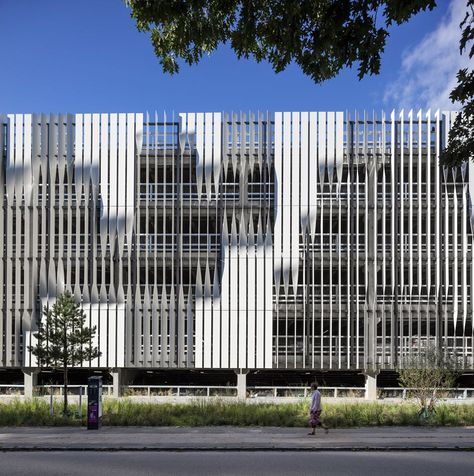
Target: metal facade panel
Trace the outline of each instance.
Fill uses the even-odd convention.
[[[181,113],[179,119],[137,114],[11,115],[1,120],[0,143],[3,151],[2,185],[1,304],[2,366],[35,365],[26,349],[32,338],[35,317],[65,289],[71,289],[97,331],[95,340],[104,355],[87,365],[102,367],[301,368],[344,369],[391,368],[430,341],[440,343],[449,351],[462,351],[472,368],[472,217],[470,164],[451,171],[437,166],[454,117],[452,113],[402,112],[390,116],[346,115],[340,112],[255,114]]]
[[[274,213],[273,248],[275,262],[274,267],[274,280],[278,296],[281,276],[282,264],[281,265],[282,249],[283,221],[282,217],[283,211],[282,199],[283,181],[282,134],[283,134],[282,125],[282,113],[276,112],[274,118],[274,176]]]
[[[318,176],[317,143],[318,145],[317,136],[317,112],[310,112],[309,115],[309,184],[309,203],[310,207],[309,216],[311,236],[313,238],[315,233],[317,216],[318,192],[317,193]]]

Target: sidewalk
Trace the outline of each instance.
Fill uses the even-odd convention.
[[[302,428],[255,427],[205,427],[187,428],[165,427],[104,427],[98,431],[67,427],[30,427],[24,428],[0,427],[0,451],[345,451],[349,450],[364,451],[386,451],[451,450],[474,451],[474,427],[438,428],[396,427],[384,427],[330,430],[329,435],[321,431],[314,436],[307,436],[308,429]]]

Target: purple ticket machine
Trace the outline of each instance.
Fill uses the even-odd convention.
[[[88,380],[88,394],[87,417],[87,430],[97,430],[101,427],[102,411],[102,377],[90,377]]]

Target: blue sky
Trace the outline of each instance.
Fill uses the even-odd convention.
[[[358,82],[356,71],[346,70],[337,78],[317,86],[294,66],[277,76],[268,65],[236,59],[231,50],[223,47],[196,67],[183,66],[180,73],[174,76],[164,75],[154,55],[148,36],[138,32],[122,0],[0,0],[0,111],[4,113],[39,112],[72,112],[157,111],[284,110],[388,110],[402,106],[425,107],[430,105],[444,107],[447,101],[446,83],[455,77],[459,61],[457,51],[459,17],[465,0],[440,0],[437,10],[419,15],[409,23],[393,29],[384,54],[381,75]],[[454,60],[446,61],[446,54]]]

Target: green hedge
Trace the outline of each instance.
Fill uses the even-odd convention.
[[[303,427],[308,425],[308,402],[281,404],[213,401],[209,402],[197,401],[187,404],[135,403],[127,399],[121,400],[105,400],[103,407],[103,424],[113,426],[217,426],[221,425]],[[436,407],[436,413],[428,419],[420,419],[417,406],[410,403],[337,403],[324,405],[323,420],[331,428],[374,426],[401,426],[412,425],[457,426],[474,425],[474,404],[460,404],[456,405],[440,404]],[[62,417],[62,402],[56,401],[54,408],[54,415],[50,415],[49,403],[43,400],[34,399],[26,401],[16,400],[10,403],[0,405],[0,426],[77,426],[85,424],[86,407],[83,405],[82,420],[77,417],[78,405],[70,404],[71,417]]]

